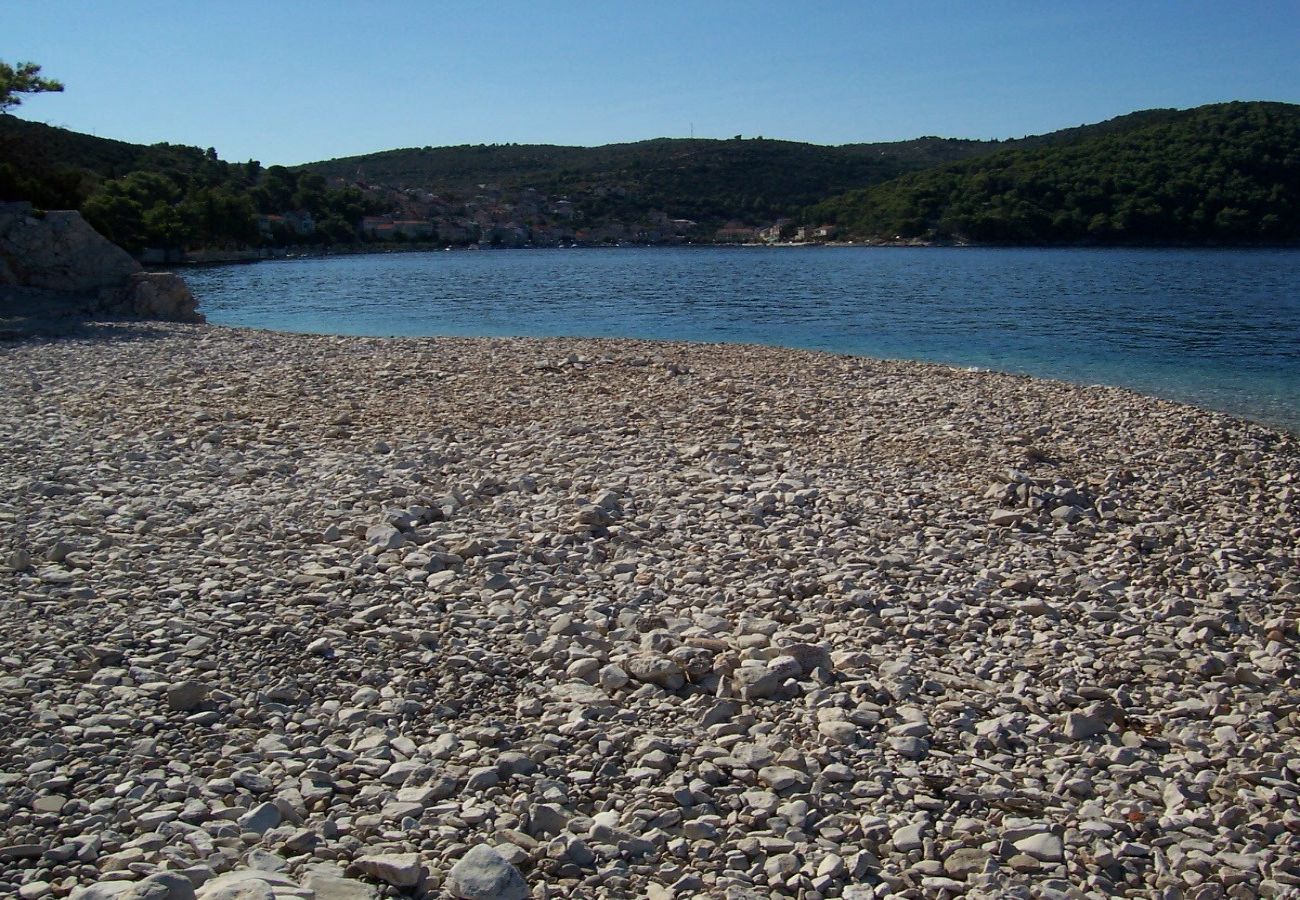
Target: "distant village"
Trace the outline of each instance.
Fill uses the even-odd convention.
[[[811,243],[833,240],[833,226],[809,227],[784,218],[762,226],[730,221],[718,228],[653,209],[631,222],[607,216],[594,223],[581,215],[580,202],[566,197],[551,197],[531,187],[508,193],[497,184],[479,184],[473,196],[463,197],[368,183],[360,176],[354,181],[335,180],[331,187],[358,187],[374,208],[391,208],[392,212],[362,218],[358,236],[365,241],[504,248],[705,243],[746,244]],[[258,224],[265,235],[292,233],[305,238],[313,234],[316,224],[308,211],[261,216]],[[593,196],[605,196],[598,187]]]

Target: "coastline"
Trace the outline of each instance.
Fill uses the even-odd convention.
[[[1161,250],[1178,249],[1201,250],[1300,250],[1300,242],[1278,243],[1247,243],[1141,242],[1121,244],[1083,243],[982,243],[963,240],[938,241],[917,238],[896,240],[870,239],[842,241],[718,242],[645,243],[623,242],[616,244],[527,245],[516,247],[451,246],[437,243],[373,244],[339,244],[320,247],[310,246],[231,251],[196,251],[179,260],[144,261],[145,268],[164,269],[230,265],[292,259],[310,259],[360,255],[403,253],[596,250],[625,249],[753,249],[758,248],[781,249],[825,248],[842,249],[996,249]]]
[[[0,459],[0,607],[6,615],[0,712],[13,738],[6,774],[40,758],[40,774],[0,781],[0,846],[39,848],[0,862],[0,880],[43,879],[63,887],[190,865],[228,874],[262,851],[298,879],[320,864],[364,875],[369,854],[415,854],[435,893],[466,845],[494,844],[530,883],[567,896],[645,896],[652,890],[778,893],[799,888],[840,896],[950,890],[992,897],[1074,883],[1107,894],[1203,884],[1289,890],[1300,884],[1295,839],[1297,708],[1297,437],[1262,425],[1117,389],[942,366],[749,345],[546,338],[355,338],[146,323],[105,323],[65,337],[0,343],[1,429],[10,451]],[[177,761],[165,791],[117,792],[163,760]],[[45,853],[75,838],[99,842],[78,868]]]

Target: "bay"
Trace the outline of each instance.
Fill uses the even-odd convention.
[[[1105,383],[1211,408],[1300,432],[1300,252],[1284,249],[1094,249],[684,247],[386,253],[275,261],[192,270],[186,276],[211,323],[295,332],[382,336],[597,336],[764,344],[979,367],[1086,383]]]

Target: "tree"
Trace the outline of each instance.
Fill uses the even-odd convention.
[[[114,183],[110,181],[83,204],[81,211],[93,228],[114,243],[132,252],[136,252],[143,248],[145,239],[143,215],[144,211],[140,203],[132,198]]]
[[[13,66],[0,60],[0,113],[6,113],[11,109],[20,105],[22,101],[21,94],[48,92],[60,92],[64,90],[63,84],[56,80],[39,77],[40,65],[29,62],[20,62]]]

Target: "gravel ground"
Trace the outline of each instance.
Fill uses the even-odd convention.
[[[0,343],[0,895],[165,900],[361,899],[389,894],[470,897],[1300,897],[1300,683],[1295,647],[1300,588],[1300,456],[1294,435],[1120,390],[939,367],[754,347],[591,340],[370,339],[284,335],[201,326],[107,325],[92,333]]]

